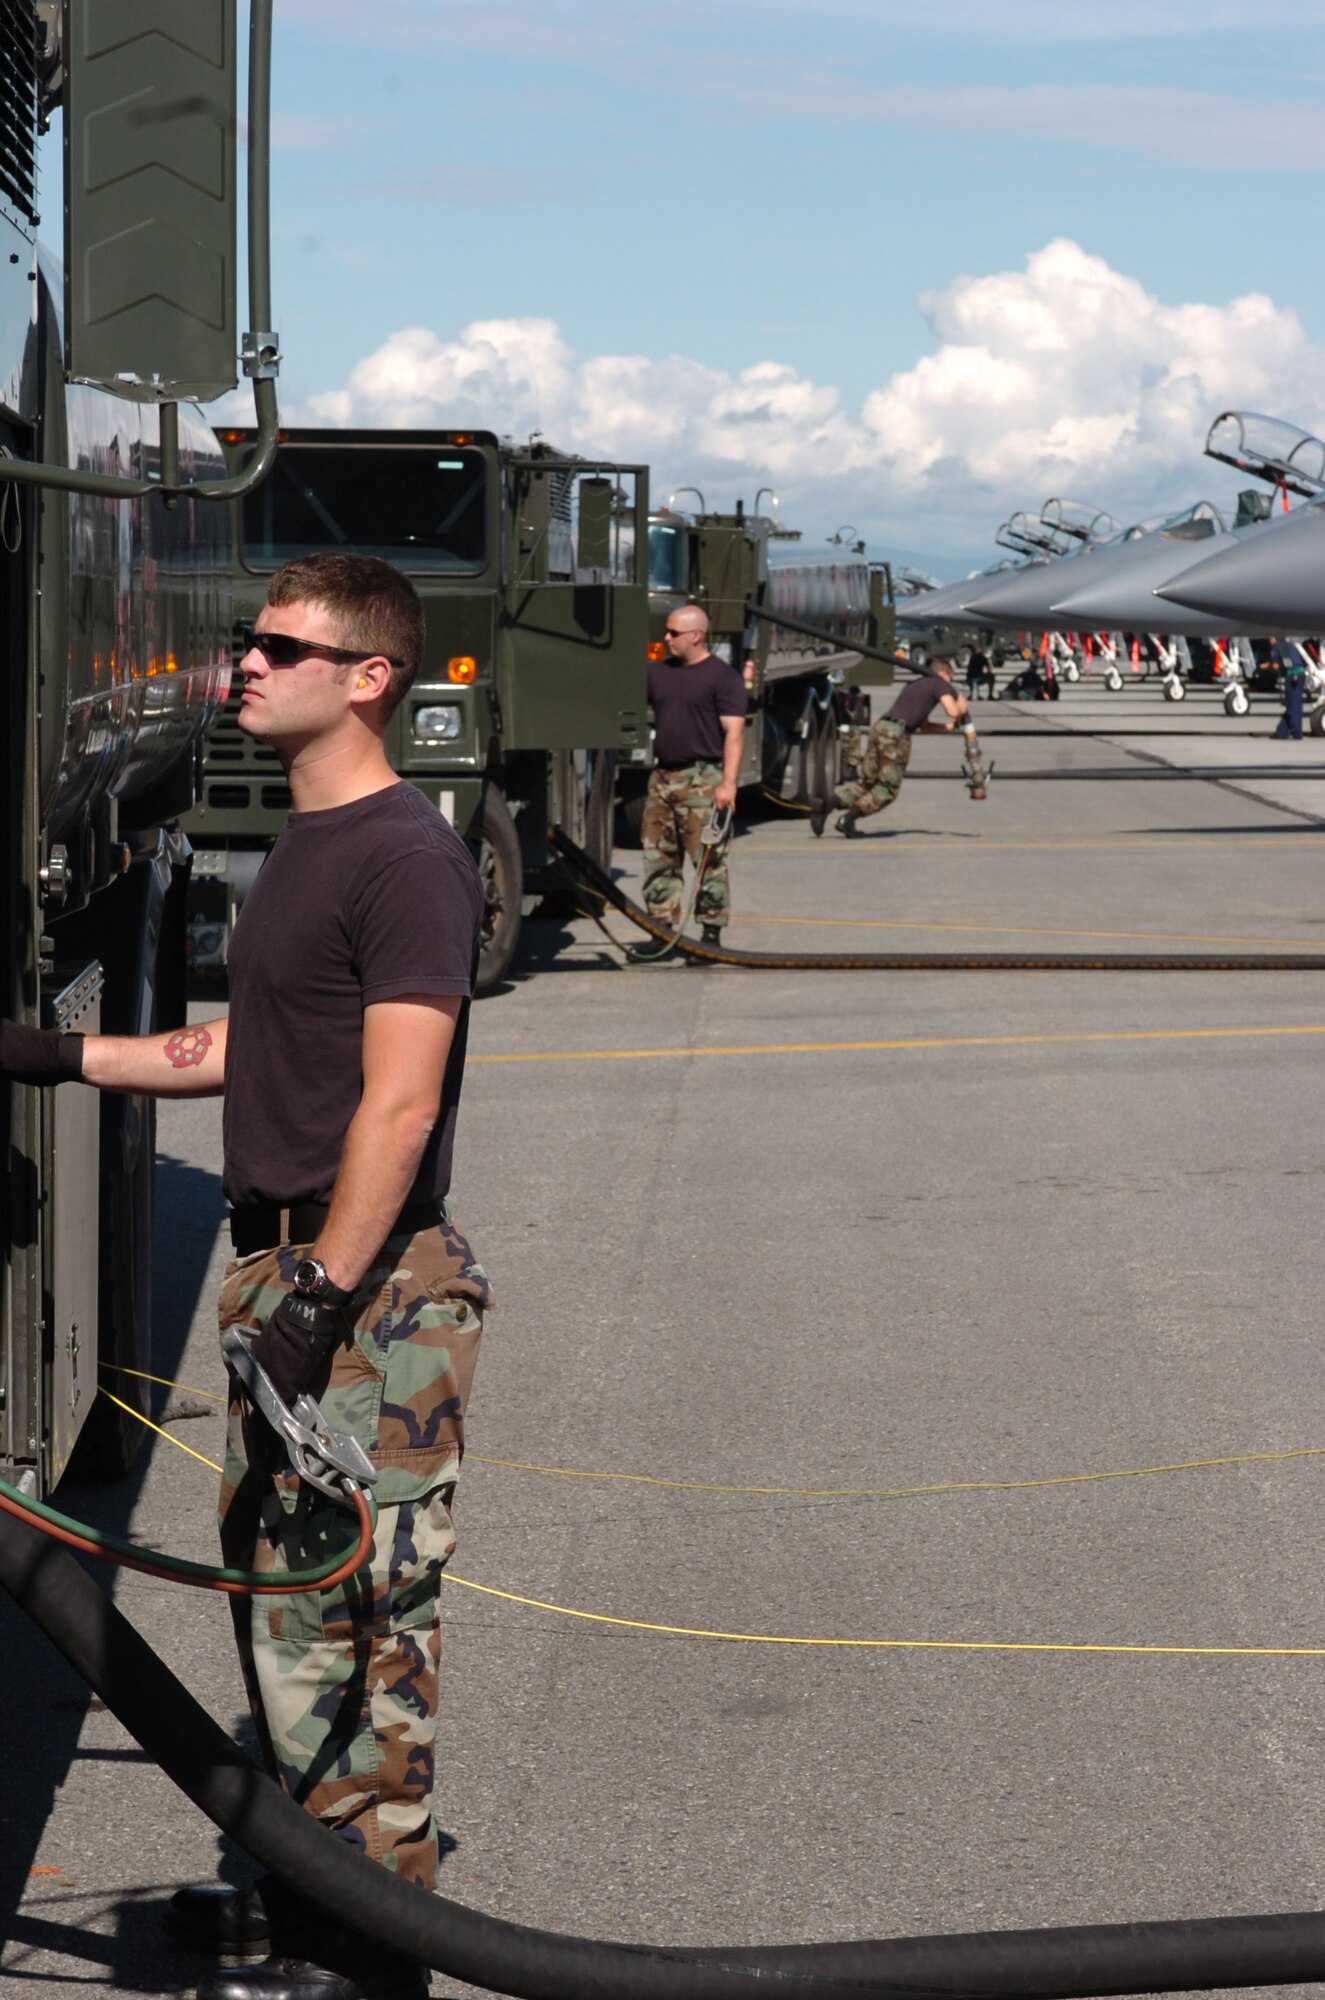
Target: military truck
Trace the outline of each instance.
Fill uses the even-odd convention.
[[[9,944],[0,1012],[25,1024],[137,1033],[183,1021],[187,848],[177,817],[191,803],[197,747],[227,685],[229,551],[226,466],[220,443],[186,399],[210,399],[235,385],[235,25],[233,0],[138,0],[134,10],[16,3],[7,8],[0,113],[0,603],[5,648],[0,921]],[[1,1085],[4,1283],[0,1285],[0,1473],[38,1495],[55,1484],[79,1445],[86,1470],[121,1469],[144,1432],[98,1393],[99,1368],[148,1370],[154,1123],[151,1102],[131,1095]],[[64,274],[37,248],[36,140],[56,105],[63,111],[64,191],[51,189],[50,207],[65,218]],[[250,159],[256,213],[265,213],[266,65],[271,26],[265,0],[254,8]],[[260,379],[257,477],[275,441],[274,342],[260,334],[245,339]],[[250,251],[254,327],[267,326],[265,230]],[[129,1406],[145,1407],[141,1378],[121,1372],[103,1378]]]
[[[841,780],[844,758],[860,724],[869,721],[868,698],[850,681],[862,664],[861,644],[891,654],[895,640],[894,593],[888,564],[866,560],[861,545],[847,546],[843,555],[802,556],[786,546],[801,539],[770,516],[747,512],[739,500],[731,513],[710,512],[702,505],[693,516],[669,508],[651,514],[648,525],[649,657],[659,661],[665,654],[662,632],[669,609],[686,600],[702,606],[709,616],[712,649],[728,657],[745,678],[751,700],[739,783],[779,804],[804,807]],[[648,776],[634,763],[621,769],[619,791],[626,832],[638,834]],[[870,662],[869,681],[886,686],[894,677],[891,663]]]
[[[387,752],[394,768],[425,792],[471,843],[483,874],[486,907],[479,990],[491,991],[510,967],[523,913],[562,885],[546,836],[554,823],[605,863],[610,855],[613,788],[618,760],[646,756],[646,469],[569,458],[540,442],[519,448],[483,430],[379,431],[299,429],[284,431],[273,476],[235,507],[235,627],[261,610],[270,573],[294,555],[342,547],[386,557],[410,573],[425,606],[427,637],[424,669],[388,727]],[[191,935],[196,972],[220,969],[230,920],[283,821],[290,800],[275,753],[238,729],[239,676],[208,740],[200,806],[185,822],[196,850]],[[241,459],[253,446],[247,432],[224,432],[226,449]]]

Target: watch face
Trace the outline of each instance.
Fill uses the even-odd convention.
[[[325,1279],[325,1274],[319,1262],[313,1259],[305,1259],[297,1266],[294,1276],[295,1288],[304,1293],[316,1293],[321,1290]]]

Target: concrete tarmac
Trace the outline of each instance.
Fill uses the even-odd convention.
[[[1319,1354],[1325,1038],[1325,743],[1270,744],[1273,709],[1234,724],[1194,694],[1176,717],[1151,685],[1112,696],[1074,688],[1057,705],[979,707],[998,770],[987,802],[966,799],[956,739],[923,739],[899,801],[859,842],[812,838],[803,819],[763,819],[734,843],[735,942],[777,947],[1147,949],[1321,947],[1322,973],[834,974],[630,967],[590,923],[539,924],[507,989],[475,1009],[453,1203],[497,1285],[471,1410],[454,1576],[443,1588],[445,1686],[437,1795],[447,1896],[532,1925],[663,1944],[753,1943],[1320,1908],[1325,1890],[1325,1652],[1325,1620],[1315,1542],[1325,1523],[1325,1405]],[[187,1991],[205,1967],[158,1934],[158,1906],[179,1883],[246,1870],[10,1608],[3,1608],[2,1996],[65,2000]],[[187,1385],[168,1437],[214,1459],[222,1437],[212,1305],[222,1266],[218,1104],[161,1107],[157,1271],[160,1373]],[[184,1554],[212,1559],[215,1474],[161,1438],[121,1489],[62,1491],[62,1505]],[[223,1603],[122,1574],[116,1599],[224,1725],[247,1735]]]

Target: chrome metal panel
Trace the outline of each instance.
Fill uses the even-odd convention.
[[[46,1352],[49,1365],[45,1481],[48,1490],[60,1478],[97,1392],[99,1274],[100,1133],[99,1092],[68,1085],[46,1092],[44,1187],[49,1191],[44,1220],[43,1291],[49,1303]],[[44,1024],[78,1032],[97,1033],[100,1021],[101,967],[98,963],[59,972],[43,1011]]]

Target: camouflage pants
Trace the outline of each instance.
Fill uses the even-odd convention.
[[[912,738],[903,724],[882,717],[871,729],[857,763],[857,780],[838,784],[835,794],[838,803],[864,817],[879,812],[892,803],[900,791],[911,753]]]
[[[683,852],[697,868],[704,854],[709,856],[695,906],[695,915],[702,924],[722,927],[730,916],[730,895],[725,842],[717,848],[705,848],[700,837],[710,815],[713,791],[721,780],[721,767],[715,763],[697,763],[674,769],[655,768],[650,776],[642,827],[644,858],[643,890],[645,906],[650,915],[674,929],[681,922],[683,891]]]
[[[267,1766],[291,1797],[326,1826],[396,1873],[430,1890],[435,1884],[438,1848],[431,1808],[440,1662],[439,1575],[456,1546],[450,1508],[463,1452],[464,1415],[490,1289],[463,1236],[445,1219],[437,1229],[392,1237],[358,1290],[353,1342],[334,1351],[328,1374],[310,1384],[331,1426],[358,1437],[379,1470],[377,1531],[371,1555],[347,1583],[317,1594],[229,1599],[245,1684]],[[233,1384],[219,1509],[225,1563],[270,1574],[314,1566],[345,1545],[354,1516],[295,1477],[271,1430]],[[217,1308],[221,1327],[263,1320],[289,1290],[305,1246],[284,1245],[230,1263]]]

